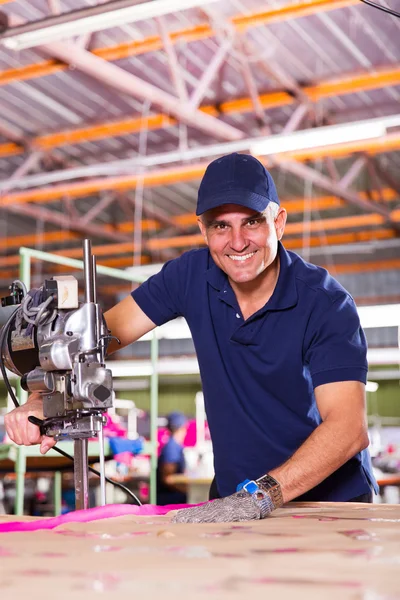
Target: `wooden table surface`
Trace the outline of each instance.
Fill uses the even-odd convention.
[[[231,524],[172,524],[169,517],[144,517],[128,516],[87,523],[68,523],[54,530],[0,534],[0,580],[1,600],[42,600],[44,595],[50,593],[60,600],[114,600],[122,597],[170,600],[237,600],[247,597],[284,600],[400,600],[400,506],[334,503],[300,503],[288,505],[263,521]]]
[[[59,454],[53,449],[49,450],[45,455],[40,454],[40,445],[34,445],[32,446],[24,447],[24,453],[26,457],[26,467],[27,471],[42,471],[73,470],[73,461]],[[0,444],[0,473],[13,473],[15,469],[15,465],[18,448],[13,444]],[[97,441],[91,440],[88,445],[89,459],[91,463],[99,461],[99,445]],[[56,446],[73,456],[74,450],[74,442],[68,441],[66,442],[59,442]],[[107,440],[105,440],[105,454],[107,459],[109,456],[109,445]]]

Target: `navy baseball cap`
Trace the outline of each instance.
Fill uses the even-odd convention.
[[[250,208],[258,212],[263,212],[270,202],[280,204],[278,196],[274,182],[270,174],[261,163],[253,156],[246,154],[233,153],[212,161],[207,167],[199,188],[196,215],[200,215],[209,210],[225,204],[236,204]]]
[[[176,411],[167,415],[167,428],[172,431],[175,431],[181,427],[183,427],[187,422],[187,420],[184,414],[178,411]]]

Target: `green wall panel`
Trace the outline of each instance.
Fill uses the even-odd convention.
[[[384,380],[379,382],[379,387],[377,392],[367,394],[367,402],[368,414],[372,415],[376,414],[383,417],[395,417],[400,418],[400,388],[399,381],[386,381]]]
[[[201,390],[200,384],[180,384],[178,381],[172,385],[160,385],[159,410],[159,414],[164,415],[174,410],[179,410],[190,416],[194,416],[195,412],[195,405],[194,401],[196,393]],[[400,418],[400,386],[398,380],[394,381],[380,381],[377,392],[367,394],[367,406],[369,415],[377,414],[384,417],[395,417]],[[149,410],[150,404],[150,390],[140,390],[136,391],[117,391],[117,398],[133,399],[137,407],[145,410]],[[0,382],[0,408],[6,407],[6,390],[4,384]]]
[[[195,416],[195,396],[197,392],[201,391],[201,386],[197,384],[182,384],[176,383],[172,385],[161,385],[159,389],[159,415],[165,415],[170,412],[178,410],[189,416]],[[116,394],[118,398],[129,399],[134,401],[137,408],[148,411],[150,407],[150,390],[138,390],[136,391],[120,391]]]

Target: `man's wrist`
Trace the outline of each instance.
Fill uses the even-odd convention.
[[[274,509],[280,508],[283,504],[283,497],[280,483],[274,478],[270,475],[266,474],[255,481],[260,488],[269,495],[274,506]]]

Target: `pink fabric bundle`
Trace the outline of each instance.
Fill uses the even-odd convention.
[[[122,504],[124,505],[108,505],[85,510],[81,510],[72,512],[56,517],[45,518],[27,522],[17,521],[0,523],[0,533],[32,531],[51,529],[67,523],[76,522],[86,522],[128,515],[143,516],[157,516],[164,515],[173,510],[177,510],[183,508],[187,508],[192,505],[169,505],[165,506],[147,505],[138,506],[136,505]]]

